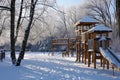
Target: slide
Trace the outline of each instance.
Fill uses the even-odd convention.
[[[115,56],[115,53],[112,49],[108,48],[105,49],[100,47],[99,50],[100,48],[100,52],[103,56],[105,58],[112,64],[120,68],[120,60],[117,56],[116,54]]]

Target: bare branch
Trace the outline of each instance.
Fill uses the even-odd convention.
[[[6,6],[0,6],[1,9],[0,10],[6,10],[10,11],[11,8]]]

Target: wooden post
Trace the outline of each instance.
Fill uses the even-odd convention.
[[[94,69],[96,69],[96,54],[97,53],[93,52],[94,62]]]
[[[54,46],[52,46],[52,56],[54,56]]]
[[[79,42],[77,42],[76,45],[76,62],[80,62],[80,58],[79,47]]]
[[[103,58],[100,52],[100,67],[102,67],[103,61],[102,63]]]
[[[88,51],[88,67],[90,67],[91,59],[91,51]]]
[[[112,63],[113,75],[114,77],[114,65]]]
[[[84,57],[84,62],[86,65],[86,61],[87,55],[85,52]]]
[[[106,66],[107,64],[106,68],[109,69],[109,62],[110,61],[106,60]]]
[[[70,48],[69,50],[70,46],[69,44],[70,44],[69,40],[70,41],[68,37],[67,43],[68,45],[67,44],[68,48],[68,58],[69,56]]]
[[[106,60],[107,69],[109,69],[109,62],[110,61]],[[109,47],[109,40],[107,40],[107,47]],[[107,31],[106,36],[107,38],[109,35]]]
[[[78,42],[78,62],[81,62],[80,57],[81,59],[80,55],[81,57],[80,52],[80,42]]]
[[[88,46],[89,45],[85,44],[85,49],[84,58],[84,62],[86,65],[87,54]]]
[[[78,60],[78,42],[76,42],[76,63]]]
[[[110,45],[110,43],[108,39],[107,41],[107,47],[111,46]],[[106,37],[109,37],[108,31],[106,34]]]
[[[82,46],[82,64],[84,62],[83,60],[84,58],[85,50],[84,46],[85,47],[83,43]]]
[[[104,57],[103,59],[103,63],[102,61],[103,65],[103,71],[105,69],[105,65],[106,61],[105,63],[106,59]]]
[[[94,54],[93,52],[94,58],[94,69],[96,69],[96,51],[95,53],[96,45],[96,41],[94,39]],[[96,33],[93,33],[93,40],[96,36]]]
[[[82,26],[82,33],[84,30],[84,26]]]

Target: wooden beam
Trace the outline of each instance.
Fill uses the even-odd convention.
[[[94,56],[93,55],[94,59],[94,69],[96,69],[96,51],[95,53],[96,45],[96,41],[94,39],[94,43],[93,47],[94,45],[94,50],[93,54]],[[93,39],[96,37],[96,33],[93,33]]]
[[[52,56],[54,56],[54,46],[52,46]]]

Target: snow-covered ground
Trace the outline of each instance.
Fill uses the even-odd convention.
[[[75,57],[66,57],[62,58],[61,55],[58,54],[54,56],[48,56],[48,54],[44,54],[36,52],[27,52],[21,66],[20,67],[16,67],[11,64],[11,61],[9,57],[9,53],[5,53],[7,54],[6,59],[2,62],[0,62],[0,80],[120,80],[120,72],[115,71],[115,76],[112,75],[112,70],[104,70],[97,65],[97,69],[93,69],[93,63],[90,68],[86,67],[88,66],[82,63],[75,63]]]

